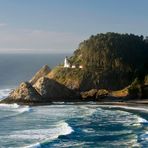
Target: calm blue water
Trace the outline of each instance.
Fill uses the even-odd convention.
[[[29,80],[42,66],[46,64],[49,65],[50,68],[52,68],[57,65],[63,62],[65,57],[68,55],[68,56],[71,54],[0,54],[0,86],[1,90],[3,88],[13,87],[17,86],[20,82]]]
[[[110,106],[102,106],[88,102],[87,104],[79,105],[72,104],[70,105],[62,104],[62,101],[60,105],[40,106],[36,107],[20,106],[16,104],[8,105],[4,104],[0,104],[0,148],[17,148],[19,147],[32,148],[91,148],[108,147],[115,148],[119,147],[124,148],[139,147],[148,148],[148,106],[142,107],[132,107]],[[0,99],[2,99],[8,95],[11,90],[12,86],[15,87],[20,81],[25,80],[29,80],[32,75],[43,65],[47,63],[52,67],[61,62],[66,55],[4,55],[0,55]]]

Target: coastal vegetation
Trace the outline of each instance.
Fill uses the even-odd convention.
[[[133,34],[128,34],[110,33],[93,35],[88,39],[80,43],[78,49],[76,49],[71,57],[65,59],[68,66],[64,67],[63,63],[56,67],[51,70],[47,65],[43,66],[34,76],[31,80],[20,85],[16,90],[12,91],[10,95],[5,99],[1,102],[9,103],[14,102],[35,103],[50,103],[56,101],[65,101],[69,102],[82,101],[118,101],[138,99],[144,99],[148,97],[148,39],[142,36],[138,36]]]
[[[114,90],[121,89],[132,83],[136,78],[143,79],[146,74],[148,73],[147,68],[148,70],[148,44],[147,39],[142,36],[138,36],[133,34],[129,34],[109,33],[104,34],[100,33],[102,34],[93,35],[88,39],[80,43],[78,49],[76,49],[73,55],[68,59],[71,65],[83,65],[83,70],[78,69],[60,68],[56,68],[57,72],[53,73],[56,74],[51,77],[69,87],[72,85],[71,82],[76,81],[80,84],[74,88],[81,90],[89,90],[93,88]]]

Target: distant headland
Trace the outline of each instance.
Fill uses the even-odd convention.
[[[99,103],[108,102],[131,102],[148,103],[148,38],[132,34],[122,34],[110,32],[109,33],[93,35],[88,39],[80,43],[78,49],[76,49],[71,57],[64,57],[62,64],[58,65],[51,70],[47,65],[43,66],[34,76],[29,82],[24,82],[19,85],[16,89],[12,91],[8,97],[1,101],[1,103],[14,103],[34,105],[49,104],[53,102],[78,102],[95,101]]]

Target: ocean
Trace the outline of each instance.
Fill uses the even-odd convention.
[[[41,106],[36,106],[32,107],[28,106],[22,106],[15,104],[8,105],[6,104],[0,104],[0,148],[101,148],[115,148],[140,147],[144,148],[148,147],[148,106],[140,106],[136,107],[124,106],[119,106],[99,105],[93,102],[89,102],[84,104],[73,104],[67,105],[63,102],[61,102],[57,105],[55,101],[55,105]],[[8,54],[0,54],[0,99],[5,98],[20,82],[29,80],[33,76],[35,72],[43,66],[43,65],[48,64],[51,68],[62,62],[66,55],[67,54],[60,54],[56,55],[52,54],[40,54],[42,55],[34,54]]]
[[[19,83],[23,81],[27,81],[31,79],[34,74],[44,65],[46,64],[51,68],[52,68],[57,65],[63,63],[66,56],[70,56],[70,54],[0,54],[0,88],[3,89],[10,87],[11,88],[16,87]]]

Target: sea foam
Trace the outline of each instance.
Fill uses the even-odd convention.
[[[145,133],[140,136],[141,140],[148,141],[148,131],[145,132]]]
[[[0,104],[0,109],[3,108],[12,109],[16,109],[20,107],[18,104],[14,103],[15,104]]]
[[[31,107],[27,106],[21,106],[15,103],[13,104],[0,104],[0,110],[8,110],[21,113],[28,112],[29,112],[33,109]]]
[[[128,106],[114,105],[97,105],[101,107],[115,108],[120,108],[130,110],[134,110],[139,111],[148,112],[148,108],[144,107],[136,107]]]
[[[39,142],[34,144],[28,145],[30,146],[26,146],[23,148],[40,148],[43,144],[51,141],[58,138],[58,137],[63,135],[67,135],[73,132],[72,126],[71,128],[65,121],[60,121],[62,122],[58,122],[55,126],[51,127],[48,129],[35,129],[19,131],[13,132],[12,135],[9,135],[9,138],[16,139],[21,139],[26,140],[30,139],[40,141],[40,144]]]
[[[21,106],[16,110],[20,113],[23,113],[32,111],[32,108],[28,106]]]
[[[3,99],[9,95],[9,93],[13,90],[11,89],[1,89],[0,92],[0,100]]]
[[[41,148],[41,144],[40,143],[36,143],[25,147],[23,148]]]
[[[79,114],[81,116],[89,116],[93,115],[96,111],[96,108],[94,108],[88,105],[81,105],[79,109],[80,109]]]
[[[1,115],[0,120],[9,119],[15,117],[24,113],[32,111],[32,108],[28,106],[20,106],[17,104],[0,104],[0,111],[8,112],[10,114],[2,116]]]
[[[138,122],[141,123],[148,123],[148,121],[145,119],[141,117],[138,117]]]

